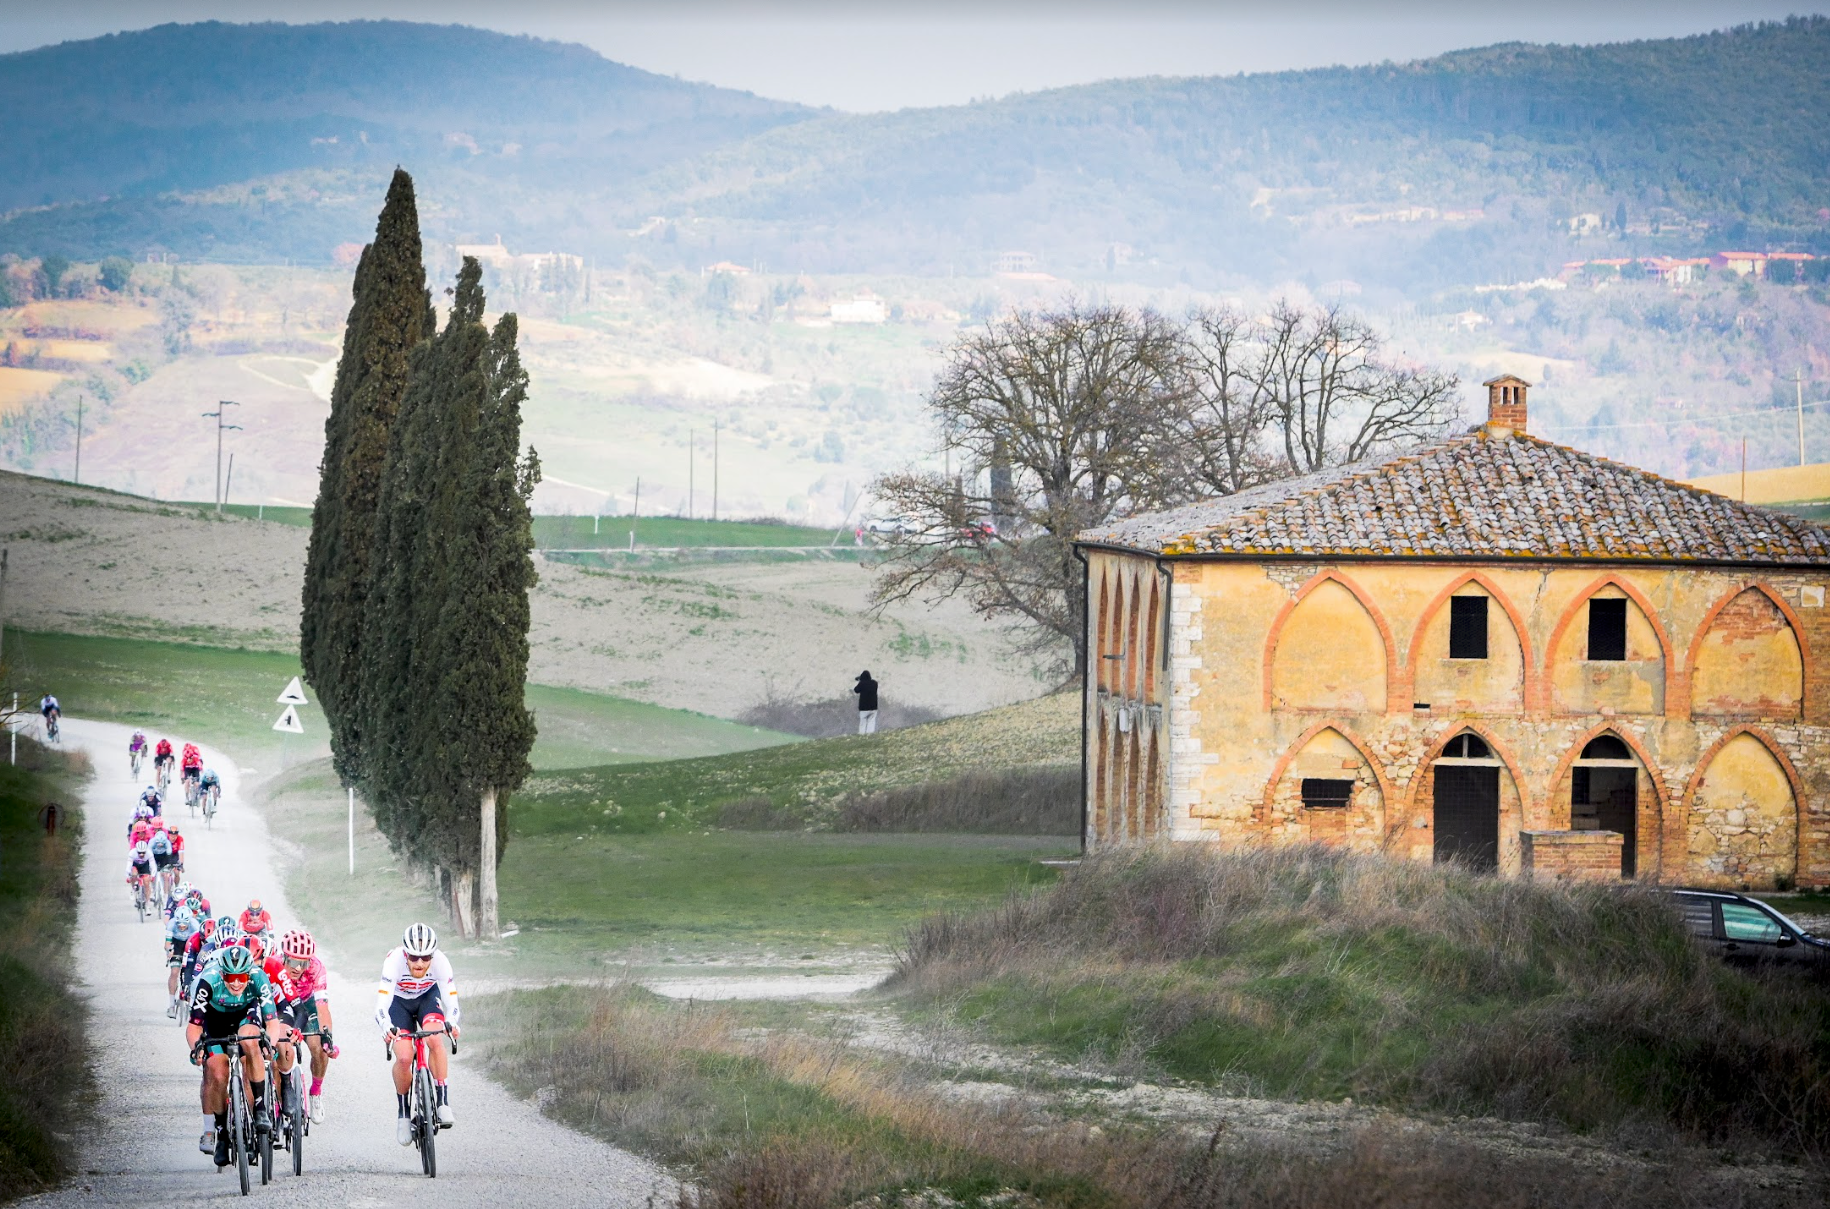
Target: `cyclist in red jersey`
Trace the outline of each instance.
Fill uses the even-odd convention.
[[[250,901],[247,907],[241,914],[238,922],[243,932],[252,936],[263,935],[272,926],[272,917],[259,900],[255,899]]]

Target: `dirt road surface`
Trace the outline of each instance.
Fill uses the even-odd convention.
[[[286,1206],[376,1209],[430,1197],[442,1206],[637,1207],[670,1200],[674,1181],[653,1164],[550,1122],[481,1074],[468,1046],[454,1064],[450,1091],[458,1126],[440,1136],[436,1182],[420,1173],[417,1152],[394,1141],[394,1103],[388,1066],[373,1018],[375,980],[383,953],[326,953],[336,1038],[343,1051],[326,1080],[326,1120],[307,1139],[304,1176],[292,1177],[289,1158],[277,1158],[273,1185],[253,1188],[253,1200],[278,1197]],[[23,1202],[33,1206],[131,1205],[138,1209],[240,1198],[232,1167],[221,1172],[196,1148],[202,1125],[197,1082],[179,1026],[166,1017],[166,975],[156,923],[139,923],[125,887],[125,827],[140,786],[130,779],[126,756],[129,727],[71,719],[64,723],[64,744],[89,751],[97,773],[85,792],[87,831],[77,943],[78,971],[92,1005],[100,1104],[94,1135],[76,1139],[75,1178],[67,1188]],[[221,752],[205,750],[205,758],[222,776],[225,798],[212,830],[192,821],[180,795],[167,817],[179,819],[187,840],[187,876],[204,889],[219,916],[261,898],[282,930],[296,924],[273,866],[268,822],[246,805],[236,768]]]

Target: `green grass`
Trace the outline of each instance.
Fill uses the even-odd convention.
[[[69,948],[77,898],[77,874],[81,845],[81,812],[68,810],[58,835],[47,838],[39,816],[47,801],[74,802],[75,763],[26,743],[21,746],[22,767],[0,764],[0,996],[0,1202],[43,1189],[67,1172],[71,1157],[68,1144],[57,1136],[69,1130],[89,1089],[85,1031],[87,1009],[70,988]],[[46,764],[46,772],[29,771],[25,765]]]
[[[52,690],[70,715],[138,725],[163,734],[195,738],[230,751],[242,766],[268,773],[328,753],[323,717],[313,704],[300,709],[305,736],[284,735],[270,729],[283,708],[274,700],[300,667],[294,655],[136,639],[32,633],[8,629],[5,652],[31,696]],[[581,765],[728,752],[796,742],[796,738],[699,714],[570,689],[530,686],[526,698],[542,730],[531,757],[536,769],[562,769]]]
[[[636,835],[716,826],[721,806],[738,800],[766,798],[772,805],[816,823],[830,820],[843,796],[899,786],[927,783],[978,770],[1061,764],[1078,756],[1070,700],[1046,698],[984,713],[865,736],[847,736],[696,759],[578,769],[532,779],[521,795],[516,831],[524,835]]]
[[[788,546],[792,547],[824,547],[832,540],[833,530],[785,524],[643,516],[633,519],[637,548]],[[628,516],[565,516],[543,515],[534,518],[536,544],[541,548],[596,549],[626,549],[633,520]]]
[[[222,514],[248,519],[257,519],[297,527],[311,527],[312,508],[295,506],[238,504],[229,503],[222,506]],[[193,508],[212,515],[216,512],[216,505],[210,501],[194,502],[175,502],[172,506]]]

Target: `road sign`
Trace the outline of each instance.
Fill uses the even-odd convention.
[[[303,705],[308,703],[304,694],[300,678],[295,676],[290,681],[282,693],[277,699],[278,703],[289,705]]]
[[[298,734],[305,733],[298,716],[294,705],[289,704],[271,728],[276,731]]]

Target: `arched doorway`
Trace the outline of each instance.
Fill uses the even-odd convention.
[[[1596,737],[1585,746],[1572,768],[1571,829],[1612,831],[1622,834],[1621,876],[1628,878],[1636,877],[1638,792],[1639,765],[1626,743],[1617,736],[1605,734]]]
[[[1432,765],[1434,813],[1433,822],[1433,857],[1436,864],[1454,860],[1482,872],[1496,872],[1499,865],[1500,761],[1480,736],[1465,732],[1452,738]]]

